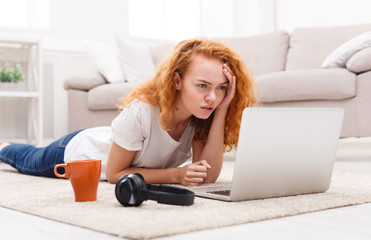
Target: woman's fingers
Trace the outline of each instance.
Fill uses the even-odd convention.
[[[205,178],[190,178],[186,177],[186,181],[190,183],[202,183],[204,179]]]
[[[208,175],[207,174],[206,172],[189,172],[187,175],[187,177],[196,178],[204,178]]]
[[[205,172],[207,171],[207,167],[203,165],[199,165],[193,164],[189,167],[189,171],[190,170],[198,172]]]
[[[211,168],[211,167],[206,160],[201,160],[199,161],[198,161],[194,163],[193,164],[205,166],[207,168]]]
[[[236,77],[228,65],[227,63],[223,64],[223,72],[224,74],[227,78],[229,82],[228,90],[227,91],[225,97],[223,101],[219,106],[219,109],[223,109],[228,107],[233,98],[235,94],[236,84]]]
[[[186,185],[193,186],[197,185],[200,183],[202,183],[207,176],[207,169],[211,168],[211,167],[207,162],[206,160],[201,160],[188,165],[187,166],[187,170],[184,177],[185,183]]]
[[[231,79],[233,76],[233,75],[232,71],[226,63],[223,64],[223,69],[228,79],[231,80]]]
[[[236,83],[236,78],[237,77],[233,76],[231,82],[230,80],[231,85],[232,86],[228,89],[231,96],[234,96],[235,95]]]

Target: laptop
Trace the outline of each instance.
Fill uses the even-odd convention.
[[[233,175],[231,186],[204,186],[190,188],[197,196],[227,201],[238,201],[279,197],[324,192],[328,190],[331,180],[334,162],[341,130],[344,112],[342,108],[245,108],[242,117]]]

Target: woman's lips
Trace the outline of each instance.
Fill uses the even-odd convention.
[[[208,113],[213,111],[214,109],[211,107],[201,107],[201,108],[204,112],[208,112]]]

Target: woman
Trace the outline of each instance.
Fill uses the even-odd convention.
[[[55,165],[72,160],[91,159],[102,159],[103,179],[107,178],[109,182],[114,183],[123,175],[131,173],[141,173],[147,183],[177,183],[185,185],[194,185],[215,182],[221,171],[224,151],[229,151],[237,146],[241,116],[244,108],[254,106],[257,102],[255,85],[241,58],[224,45],[215,41],[194,39],[183,41],[176,46],[173,52],[159,68],[155,76],[136,89],[119,105],[121,112],[110,127],[91,128],[72,133],[44,148],[16,144],[5,147],[0,153],[0,159],[16,168],[22,173],[54,177],[53,169]],[[192,163],[179,167],[183,163],[192,156]]]

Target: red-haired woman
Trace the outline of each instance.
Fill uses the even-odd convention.
[[[257,102],[255,83],[240,57],[223,44],[215,41],[194,39],[180,42],[164,63],[159,67],[155,76],[136,89],[119,104],[121,112],[113,121],[110,127],[90,128],[72,133],[44,148],[36,148],[32,146],[16,144],[5,147],[0,153],[0,159],[24,173],[54,177],[53,168],[57,164],[73,160],[92,159],[102,159],[102,178],[114,183],[123,175],[131,173],[140,173],[148,183],[177,183],[185,185],[194,185],[215,182],[219,175],[223,164],[223,153],[237,147],[241,116],[244,108],[254,106]],[[192,163],[178,167],[191,157]]]

